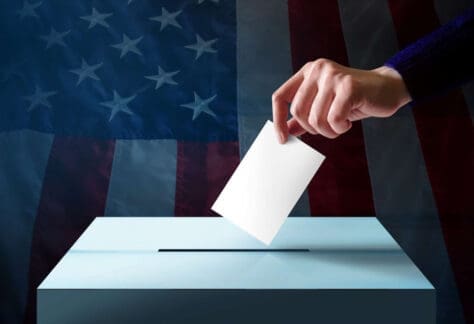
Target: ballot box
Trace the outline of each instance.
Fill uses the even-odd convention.
[[[435,323],[436,301],[434,288],[375,217],[344,218],[290,217],[285,223],[271,244],[266,246],[221,217],[98,217],[88,228],[37,289],[38,324],[70,323],[356,323]]]

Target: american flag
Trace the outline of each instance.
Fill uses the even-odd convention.
[[[400,49],[456,16],[471,5],[468,0],[358,0],[267,0],[28,0],[0,2],[0,245],[1,258],[0,323],[34,323],[35,288],[96,216],[213,216],[210,207],[271,112],[271,93],[306,61],[324,57],[359,68],[375,68]],[[472,83],[424,104],[406,107],[390,119],[371,119],[355,124],[350,132],[333,141],[316,136],[302,136],[305,141],[328,157],[291,214],[302,216],[337,216],[376,215],[438,290],[438,323],[474,323],[474,205],[472,185],[474,181],[474,87]]]

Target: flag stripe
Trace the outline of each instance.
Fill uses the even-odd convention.
[[[28,284],[28,270],[30,262],[30,252],[32,232],[40,197],[43,178],[54,136],[26,130],[3,133],[0,134],[0,249],[2,256],[0,275],[2,286],[0,293],[0,302],[2,309],[0,316],[0,323],[18,323],[22,321],[27,298]]]
[[[239,134],[240,156],[243,157],[266,121],[272,119],[271,96],[276,89],[292,75],[292,69],[288,15],[288,7],[286,1],[265,1],[244,0],[236,2],[237,18],[237,91]],[[290,214],[296,216],[309,216],[310,212],[308,195],[306,190]],[[262,19],[261,13],[265,13],[265,19]]]
[[[437,323],[463,323],[462,310],[444,240],[434,199],[423,158],[411,108],[404,108],[391,118],[381,119],[366,119],[363,123],[369,169],[374,192],[374,201],[377,216],[437,289],[438,311]],[[386,1],[374,1],[368,6],[360,6],[360,3],[349,0],[339,0],[341,16],[349,59],[351,66],[364,69],[370,69],[380,66],[398,50],[396,35],[389,7]]]
[[[175,204],[176,168],[177,144],[175,140],[117,140],[115,144],[115,151],[105,213],[106,216],[173,216]]]
[[[260,1],[245,0],[237,2],[237,61],[238,81],[237,85],[238,97],[239,144],[242,158],[245,154],[265,122],[272,119],[271,100],[271,94],[285,81],[290,77],[292,73],[287,4],[283,1]],[[260,13],[265,13],[265,20],[261,17]],[[268,28],[269,24],[274,28]]]
[[[312,215],[370,215],[375,213],[372,198],[372,191],[369,177],[361,123],[356,121],[350,131],[334,140],[325,139],[321,136],[303,136],[304,141],[328,157],[311,182],[308,189]],[[292,56],[294,72],[307,62],[322,57],[328,58],[343,64],[348,64],[340,20],[338,5],[336,1],[312,1],[288,0]]]
[[[57,136],[54,140],[45,173],[40,201],[34,227],[31,251],[31,262],[29,280],[29,292],[26,322],[30,322],[35,318],[36,288],[95,217],[103,215],[112,164],[115,141],[101,141],[93,139],[63,138]]]
[[[460,90],[454,90],[431,101],[420,104],[413,108],[417,128],[429,176],[438,208],[445,239],[458,285],[466,321],[470,322],[474,321],[474,262],[470,253],[474,248],[474,218],[474,201],[472,197],[472,185],[474,181],[474,140],[472,122],[466,103]],[[401,46],[405,46],[438,27],[439,23],[434,7],[433,0],[413,1],[390,0],[389,2],[397,32],[398,39]],[[418,18],[423,15],[423,22]]]
[[[213,203],[238,164],[239,162],[239,149],[238,142],[217,142],[213,143],[191,142],[178,142],[175,209],[175,216],[206,216],[217,215],[209,209]]]

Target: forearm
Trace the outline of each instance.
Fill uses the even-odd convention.
[[[413,100],[420,101],[473,79],[474,75],[474,7],[454,20],[402,50],[387,61],[385,65],[399,71]]]

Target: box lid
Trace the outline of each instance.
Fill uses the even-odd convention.
[[[224,219],[216,217],[99,217],[93,222],[43,282],[38,289],[434,289],[434,288],[375,217],[332,217],[328,218],[292,217],[287,220],[270,246],[266,246]]]

